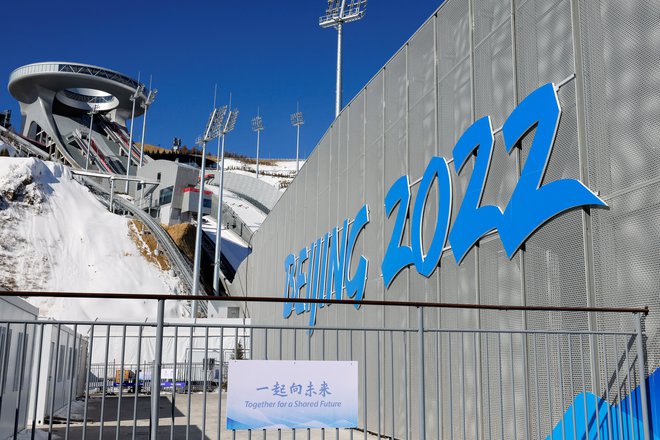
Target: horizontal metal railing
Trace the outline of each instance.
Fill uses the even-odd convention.
[[[140,83],[118,72],[100,67],[84,64],[77,64],[61,62],[47,62],[45,63],[35,63],[20,67],[12,71],[9,78],[9,83],[27,75],[47,73],[57,73],[61,72],[68,73],[82,74],[99,77],[118,82],[135,89]]]
[[[14,147],[18,150],[23,154],[27,156],[34,156],[38,157],[42,159],[48,159],[49,155],[48,152],[45,151],[32,144],[18,135],[9,130],[4,127],[0,126],[0,140],[3,140]]]
[[[192,321],[164,320],[164,301],[190,299],[187,295],[82,294],[75,292],[2,292],[6,296],[53,296],[69,298],[147,299],[159,302],[159,315],[152,322],[1,320],[0,335],[23,330],[22,362],[13,373],[1,365],[0,385],[11,381],[16,374],[22,378],[23,392],[31,394],[27,428],[66,438],[248,438],[361,438],[574,438],[589,430],[589,438],[643,438],[648,429],[642,325],[647,308],[585,308],[537,307],[386,301],[361,301],[362,306],[409,307],[417,308],[415,326],[316,326],[312,337],[309,326],[221,323],[202,320]],[[231,358],[270,360],[349,360],[359,362],[359,429],[320,429],[229,431],[224,428],[228,379],[226,365]],[[424,324],[438,317],[434,310],[446,312],[457,309],[502,313],[513,310],[534,313],[634,313],[630,331],[599,331],[552,329],[520,329],[447,328]],[[233,298],[199,297],[205,300],[272,303],[291,302],[356,303],[352,301],[287,299],[266,297]],[[10,396],[2,391],[0,417]],[[0,338],[0,352],[9,352],[11,347]],[[16,416],[13,424],[16,434],[22,428]]]
[[[590,307],[568,306],[536,306],[458,303],[411,301],[377,300],[320,299],[304,298],[288,298],[265,296],[227,296],[221,297],[205,295],[199,295],[195,298],[200,301],[236,302],[277,303],[332,304],[403,307],[410,308],[433,308],[477,310],[518,311],[576,312],[595,313],[628,313],[648,315],[649,307]],[[114,292],[100,292],[96,293],[65,291],[52,292],[42,291],[16,291],[3,291],[0,296],[15,297],[36,297],[124,299],[175,300],[190,300],[190,295],[175,295],[164,293],[136,293]]]

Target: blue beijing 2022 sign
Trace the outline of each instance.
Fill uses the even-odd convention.
[[[501,128],[505,148],[509,155],[530,131],[535,130],[533,140],[519,179],[504,210],[495,205],[481,204],[495,143],[494,133],[490,116],[481,117],[465,131],[453,149],[453,159],[449,161],[442,157],[433,157],[420,180],[411,183],[408,176],[402,176],[394,182],[386,194],[384,202],[386,215],[394,218],[394,226],[381,266],[385,287],[389,287],[399,272],[411,265],[424,277],[430,277],[438,265],[449,241],[456,262],[460,264],[473,246],[485,235],[497,230],[506,253],[510,259],[537,229],[554,217],[571,209],[587,206],[607,206],[600,198],[576,179],[561,179],[542,185],[543,180],[556,136],[561,114],[556,85],[549,83],[529,94],[511,113]],[[364,297],[369,261],[361,255],[354,273],[350,273],[352,255],[360,233],[370,220],[368,206],[364,205],[352,221],[345,219],[342,224],[299,251],[298,255],[290,254],[284,259],[285,274],[284,298],[339,299],[343,297],[359,301]],[[474,154],[474,166],[461,204],[450,231],[453,189],[449,166],[452,161],[457,175],[463,174],[465,166]],[[437,182],[437,219],[434,233],[427,250],[422,245],[422,227],[425,207],[433,182]],[[323,308],[324,304],[284,303],[283,318],[288,318],[295,309],[296,314],[309,313],[309,326],[315,325],[317,308]],[[410,244],[403,243],[404,227],[410,219]],[[420,184],[415,200],[411,202],[411,186]]]

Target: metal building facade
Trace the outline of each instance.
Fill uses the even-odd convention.
[[[447,0],[340,113],[253,238],[252,253],[240,268],[233,284],[234,295],[281,296],[285,286],[284,258],[311,244],[368,204],[370,221],[361,234],[354,253],[370,260],[364,299],[415,300],[454,303],[573,306],[650,306],[651,312],[645,321],[649,375],[660,366],[660,268],[660,95],[660,4],[652,1],[574,0]],[[546,82],[560,83],[575,74],[558,92],[563,114],[543,183],[569,178],[580,180],[607,203],[610,209],[572,210],[546,223],[510,261],[497,235],[485,237],[458,266],[450,250],[444,253],[439,267],[427,279],[408,267],[386,289],[379,271],[392,231],[394,217],[388,219],[382,202],[390,186],[403,174],[418,180],[433,156],[451,157],[455,142],[475,120],[490,114],[494,128],[499,128],[520,101]],[[426,314],[427,324],[447,328],[544,329],[567,330],[631,330],[632,320],[602,316],[508,312],[442,310]],[[529,152],[530,136],[509,156],[498,133],[482,203],[505,207]],[[520,376],[539,377],[542,394],[554,390],[550,403],[528,391],[540,421],[532,427],[534,439],[547,437],[573,396],[560,394],[553,372],[522,372],[524,353],[518,352],[502,366]],[[332,307],[318,311],[317,326],[416,326],[416,313],[383,308]],[[401,402],[406,376],[416,371],[415,361],[390,345],[353,340],[354,350],[366,350],[369,359],[399,359],[408,369],[384,372],[402,379],[393,387],[373,376],[368,386],[385,390],[382,414],[399,413],[388,408]],[[255,323],[307,325],[307,315],[283,320],[280,308],[247,304],[248,313]],[[427,412],[439,417],[429,417],[428,432],[438,432],[438,437],[449,438],[447,419],[453,401],[427,402]],[[487,413],[506,426],[505,438],[512,438],[512,429],[523,432],[520,419],[509,406]],[[470,171],[457,175],[452,165],[454,218],[470,177]],[[598,341],[585,348],[605,378],[611,374],[602,362],[602,353],[613,349]],[[312,351],[342,351],[347,340],[323,341],[315,334],[311,339]],[[465,373],[497,386],[487,364],[465,366]],[[427,205],[423,237],[433,236],[435,204],[433,191]],[[467,414],[477,418],[485,396],[467,402]],[[449,380],[435,370],[428,379],[429,387],[440,386]],[[566,357],[546,359],[554,372],[568,366]],[[405,425],[415,431],[414,423],[397,418],[397,436],[405,437]],[[629,391],[610,385],[611,401],[623,398]],[[376,421],[379,408],[369,407],[369,420]],[[469,339],[463,348],[467,354],[475,351]],[[477,433],[467,428],[467,438],[475,438]],[[585,377],[588,384],[602,376]],[[403,238],[409,242],[408,227]],[[309,341],[295,342],[306,347]]]

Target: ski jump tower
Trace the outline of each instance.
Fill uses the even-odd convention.
[[[129,144],[129,138],[126,128],[126,121],[131,118],[133,107],[137,117],[145,111],[142,106],[134,106],[131,97],[137,95],[137,101],[146,102],[148,91],[137,81],[116,71],[85,64],[66,62],[42,62],[19,67],[11,73],[8,85],[9,92],[19,101],[22,120],[22,135],[46,151],[54,159],[67,163],[75,168],[86,168],[109,173],[126,174],[128,161],[126,156],[130,156],[130,175],[139,160],[139,150]]]

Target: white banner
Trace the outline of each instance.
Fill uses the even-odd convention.
[[[227,429],[328,428],[346,428],[357,427],[358,411],[358,385],[357,362],[329,361],[279,361],[237,360],[229,362],[227,413]]]

